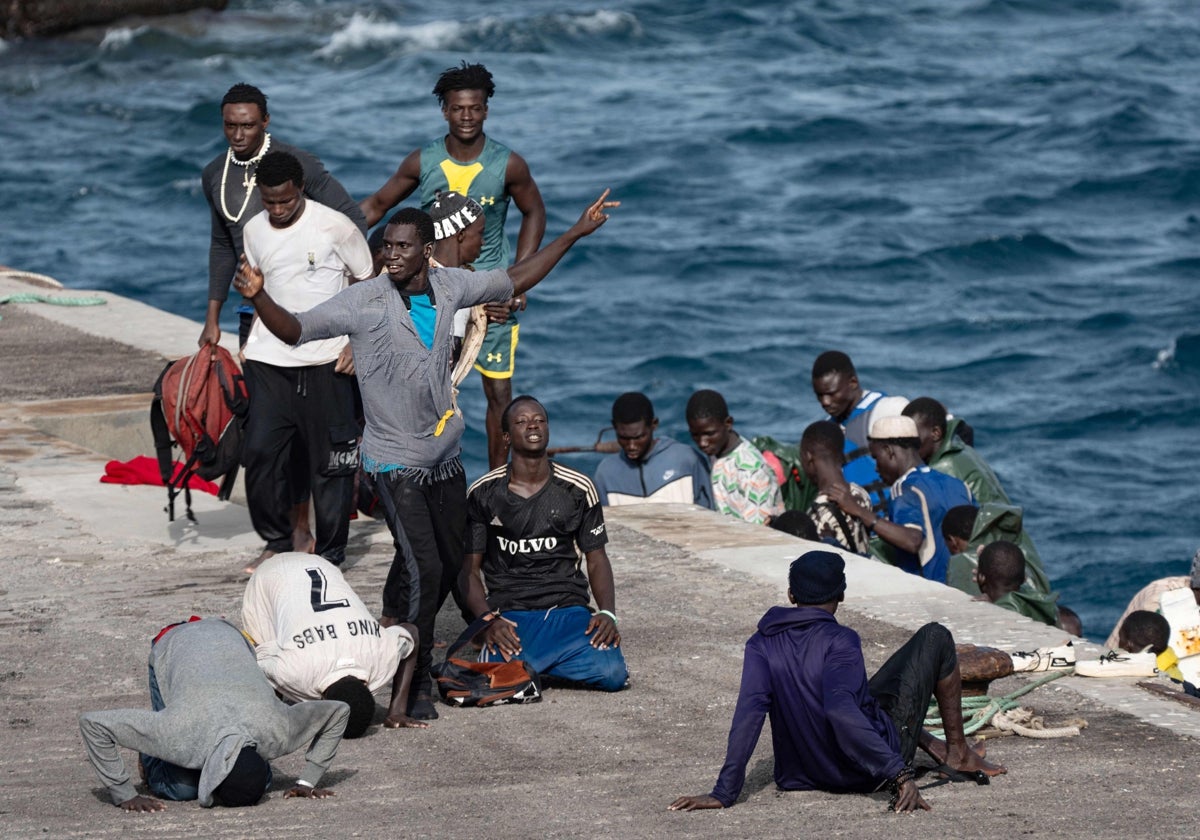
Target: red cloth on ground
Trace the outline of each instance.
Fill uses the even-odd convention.
[[[122,462],[114,460],[106,463],[104,475],[100,478],[100,482],[118,484],[164,486],[156,459],[145,456],[137,456],[130,461]],[[206,492],[216,496],[220,490],[217,484],[194,475],[187,481],[190,489]],[[174,462],[173,478],[177,478],[184,467],[180,462]]]

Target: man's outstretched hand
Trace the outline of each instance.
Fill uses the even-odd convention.
[[[723,804],[713,796],[709,795],[700,795],[698,796],[683,796],[678,798],[668,806],[668,810],[679,811],[687,811],[707,809],[719,809],[724,808]]]
[[[574,226],[577,232],[582,236],[586,236],[592,233],[604,224],[610,216],[604,210],[620,207],[621,201],[607,201],[610,190],[606,188],[599,198],[586,209]]]

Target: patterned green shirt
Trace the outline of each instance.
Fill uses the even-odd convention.
[[[784,509],[780,488],[775,473],[766,463],[760,451],[744,438],[729,454],[715,459],[711,467],[711,477],[717,511],[757,524],[763,524],[769,519],[782,513]]]

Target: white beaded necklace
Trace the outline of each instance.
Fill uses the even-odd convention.
[[[267,152],[270,146],[271,138],[269,133],[264,135],[264,141],[262,147],[256,156],[245,161],[235,158],[232,147],[228,149],[222,177],[220,195],[222,211],[226,219],[233,224],[238,224],[248,205],[252,192],[256,185],[256,171],[252,174],[249,167],[258,163]],[[245,190],[244,200],[239,211],[236,216],[231,215],[226,202],[226,183],[231,162],[246,169],[243,178],[243,186]]]

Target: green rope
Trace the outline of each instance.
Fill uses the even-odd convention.
[[[15,293],[0,298],[0,304],[16,303],[20,304],[39,303],[76,307],[104,305],[108,302],[104,298],[95,296],[52,296],[34,293]]]
[[[988,724],[997,713],[1019,707],[1016,699],[1042,686],[1067,675],[1068,671],[1053,671],[1040,678],[1008,694],[995,698],[984,696],[962,698],[962,707],[964,714],[964,735],[971,735]],[[924,724],[933,736],[940,738],[944,737],[944,731],[941,727],[942,721],[935,701],[931,703]]]

